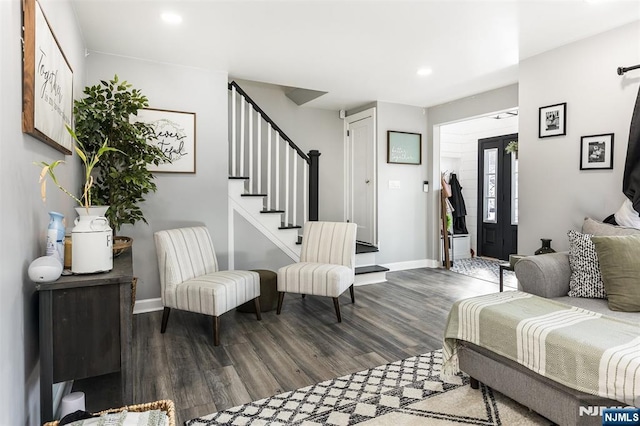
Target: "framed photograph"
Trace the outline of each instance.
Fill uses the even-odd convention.
[[[23,132],[29,134],[66,154],[72,154],[73,139],[66,129],[66,125],[72,126],[73,106],[73,72],[37,0],[23,0],[24,23],[23,28],[24,47],[23,52],[23,95],[22,124]]]
[[[566,135],[566,103],[559,103],[561,104],[552,105],[539,108],[539,138],[553,137],[554,136]]]
[[[388,140],[387,163],[406,164],[420,165],[422,162],[421,137],[421,133],[414,133],[395,131],[387,131]]]
[[[613,159],[614,137],[613,133],[608,134],[594,135],[581,137],[580,170],[603,169],[613,169]]]
[[[146,108],[138,111],[137,117],[132,115],[132,120],[149,124],[154,128],[157,138],[154,142],[172,161],[157,165],[149,165],[148,170],[155,172],[190,173],[196,173],[196,139],[195,135],[196,113]]]

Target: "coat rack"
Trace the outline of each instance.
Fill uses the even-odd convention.
[[[445,190],[441,188],[441,207],[442,229],[442,236],[444,244],[444,266],[448,271],[451,267],[451,260],[449,254],[449,243],[447,221],[447,215],[446,198]]]

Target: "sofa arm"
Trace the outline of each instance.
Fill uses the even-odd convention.
[[[569,284],[571,273],[568,252],[560,252],[534,256],[528,256],[521,259],[515,264],[515,272],[521,289],[526,292],[547,298],[566,296],[569,290]]]

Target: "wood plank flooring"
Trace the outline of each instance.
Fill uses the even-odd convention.
[[[257,321],[254,314],[231,311],[221,317],[221,345],[213,347],[212,318],[172,309],[166,333],[160,334],[161,312],[135,315],[133,344],[134,402],[139,403],[171,398],[176,404],[178,426],[187,420],[279,393],[441,348],[444,327],[449,310],[455,300],[498,291],[498,285],[440,269],[423,268],[387,273],[388,282],[355,287],[356,304],[351,304],[347,291],[340,299],[343,322],[337,323],[331,298],[307,296],[304,300],[298,295],[289,294],[285,296],[282,314],[278,317],[274,311],[263,313],[261,321]],[[114,374],[74,382],[74,390],[85,391],[87,410],[92,411],[121,406],[119,376]]]

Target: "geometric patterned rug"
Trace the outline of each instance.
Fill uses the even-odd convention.
[[[343,426],[359,424],[366,425],[450,425],[455,424],[482,425],[550,425],[550,422],[500,394],[482,385],[480,389],[474,390],[468,385],[469,379],[463,373],[446,378],[441,378],[442,354],[439,350],[392,363],[284,393],[188,421],[186,426],[235,425],[305,425],[332,425]]]
[[[495,283],[499,283],[499,278],[500,274],[499,269],[499,265],[502,261],[478,257],[455,260],[450,270],[454,272]],[[505,270],[504,273],[504,286],[517,289],[517,280],[514,272]]]

